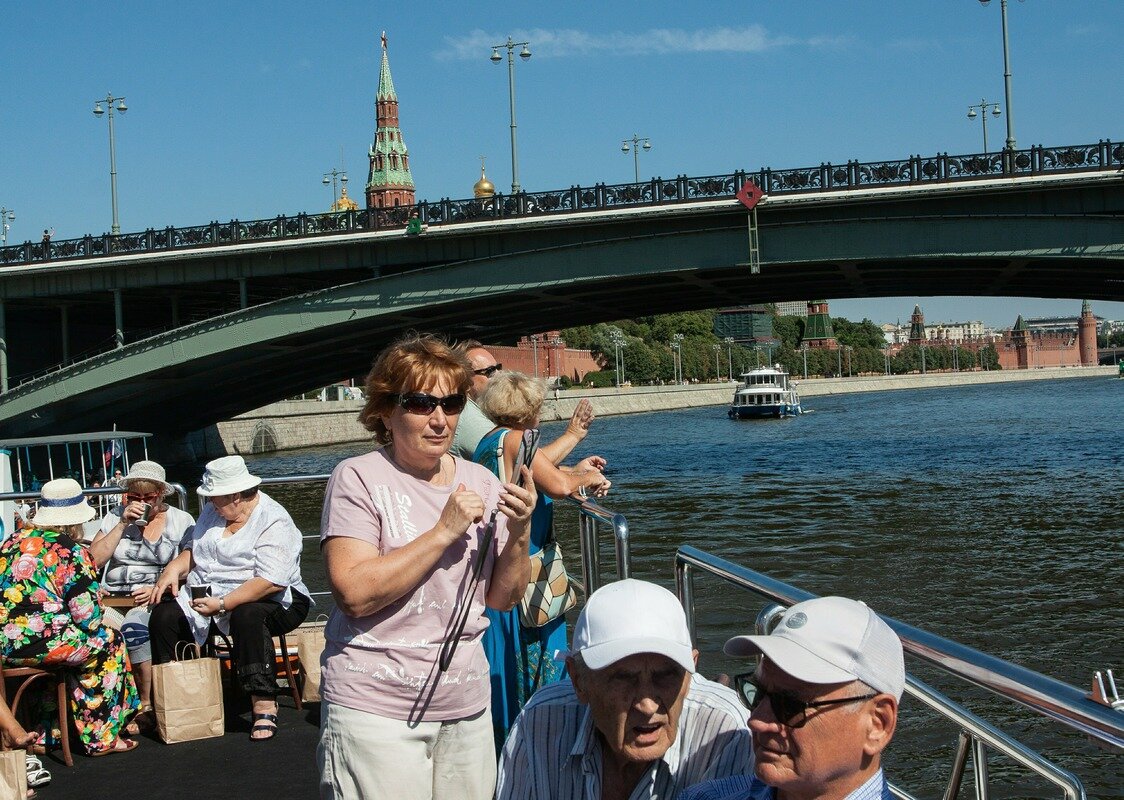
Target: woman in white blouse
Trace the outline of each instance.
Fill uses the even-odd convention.
[[[149,625],[154,665],[174,660],[176,645],[181,642],[204,643],[213,625],[231,638],[240,686],[253,698],[251,740],[268,740],[276,733],[277,692],[272,636],[292,631],[306,619],[310,605],[309,592],[300,575],[301,533],[283,507],[257,488],[261,479],[249,473],[241,456],[227,456],[208,463],[198,494],[211,500],[198,519],[192,535],[183,542],[184,551],[164,569],[148,601],[155,604]],[[209,594],[193,599],[191,587],[209,587]],[[175,601],[158,602],[170,590]]]

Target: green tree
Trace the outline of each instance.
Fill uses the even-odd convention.
[[[773,319],[774,335],[788,347],[792,349],[797,348],[802,332],[801,322],[802,318],[791,316],[778,316]]]

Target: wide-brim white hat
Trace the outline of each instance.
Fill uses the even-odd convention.
[[[64,526],[82,524],[91,520],[96,516],[96,511],[88,503],[79,482],[69,478],[60,478],[48,482],[42,486],[40,499],[32,522],[37,526]]]
[[[157,462],[146,460],[142,460],[131,465],[128,474],[117,480],[117,485],[123,489],[127,489],[130,482],[141,480],[161,484],[163,488],[163,495],[167,497],[174,493],[173,487],[167,482],[165,469]]]
[[[207,463],[201,483],[197,490],[198,495],[206,497],[234,494],[258,486],[261,482],[261,478],[250,474],[242,457],[236,455],[219,458]]]

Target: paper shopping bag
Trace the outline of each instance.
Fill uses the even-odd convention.
[[[326,622],[318,621],[312,624],[304,625],[297,629],[297,646],[299,659],[304,675],[304,680],[301,693],[302,702],[319,702],[321,699],[319,690],[321,673],[320,659],[325,646],[325,640],[324,631]]]
[[[164,742],[170,744],[222,736],[224,732],[224,709],[219,659],[194,657],[152,666],[152,697],[158,734]]]
[[[27,777],[26,754],[25,750],[5,750],[0,752],[0,800],[25,800],[27,792]]]

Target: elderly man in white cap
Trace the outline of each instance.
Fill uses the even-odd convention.
[[[682,606],[673,593],[651,583],[628,579],[604,586],[591,596],[579,617],[567,661],[571,678],[538,690],[517,719],[501,755],[497,799],[533,798],[559,800],[627,800],[631,798],[674,798],[684,787],[714,778],[742,774],[752,767],[745,711],[731,690],[703,678],[694,671],[698,652],[693,649]]]
[[[902,646],[896,633],[863,603],[841,597],[822,597],[799,603],[787,610],[769,635],[734,637],[725,644],[725,653],[735,656],[762,656],[755,674],[734,679],[752,711],[750,722],[755,760],[754,774],[723,779],[697,786],[681,795],[682,800],[890,800],[891,796],[881,768],[880,757],[894,734],[905,678]]]

